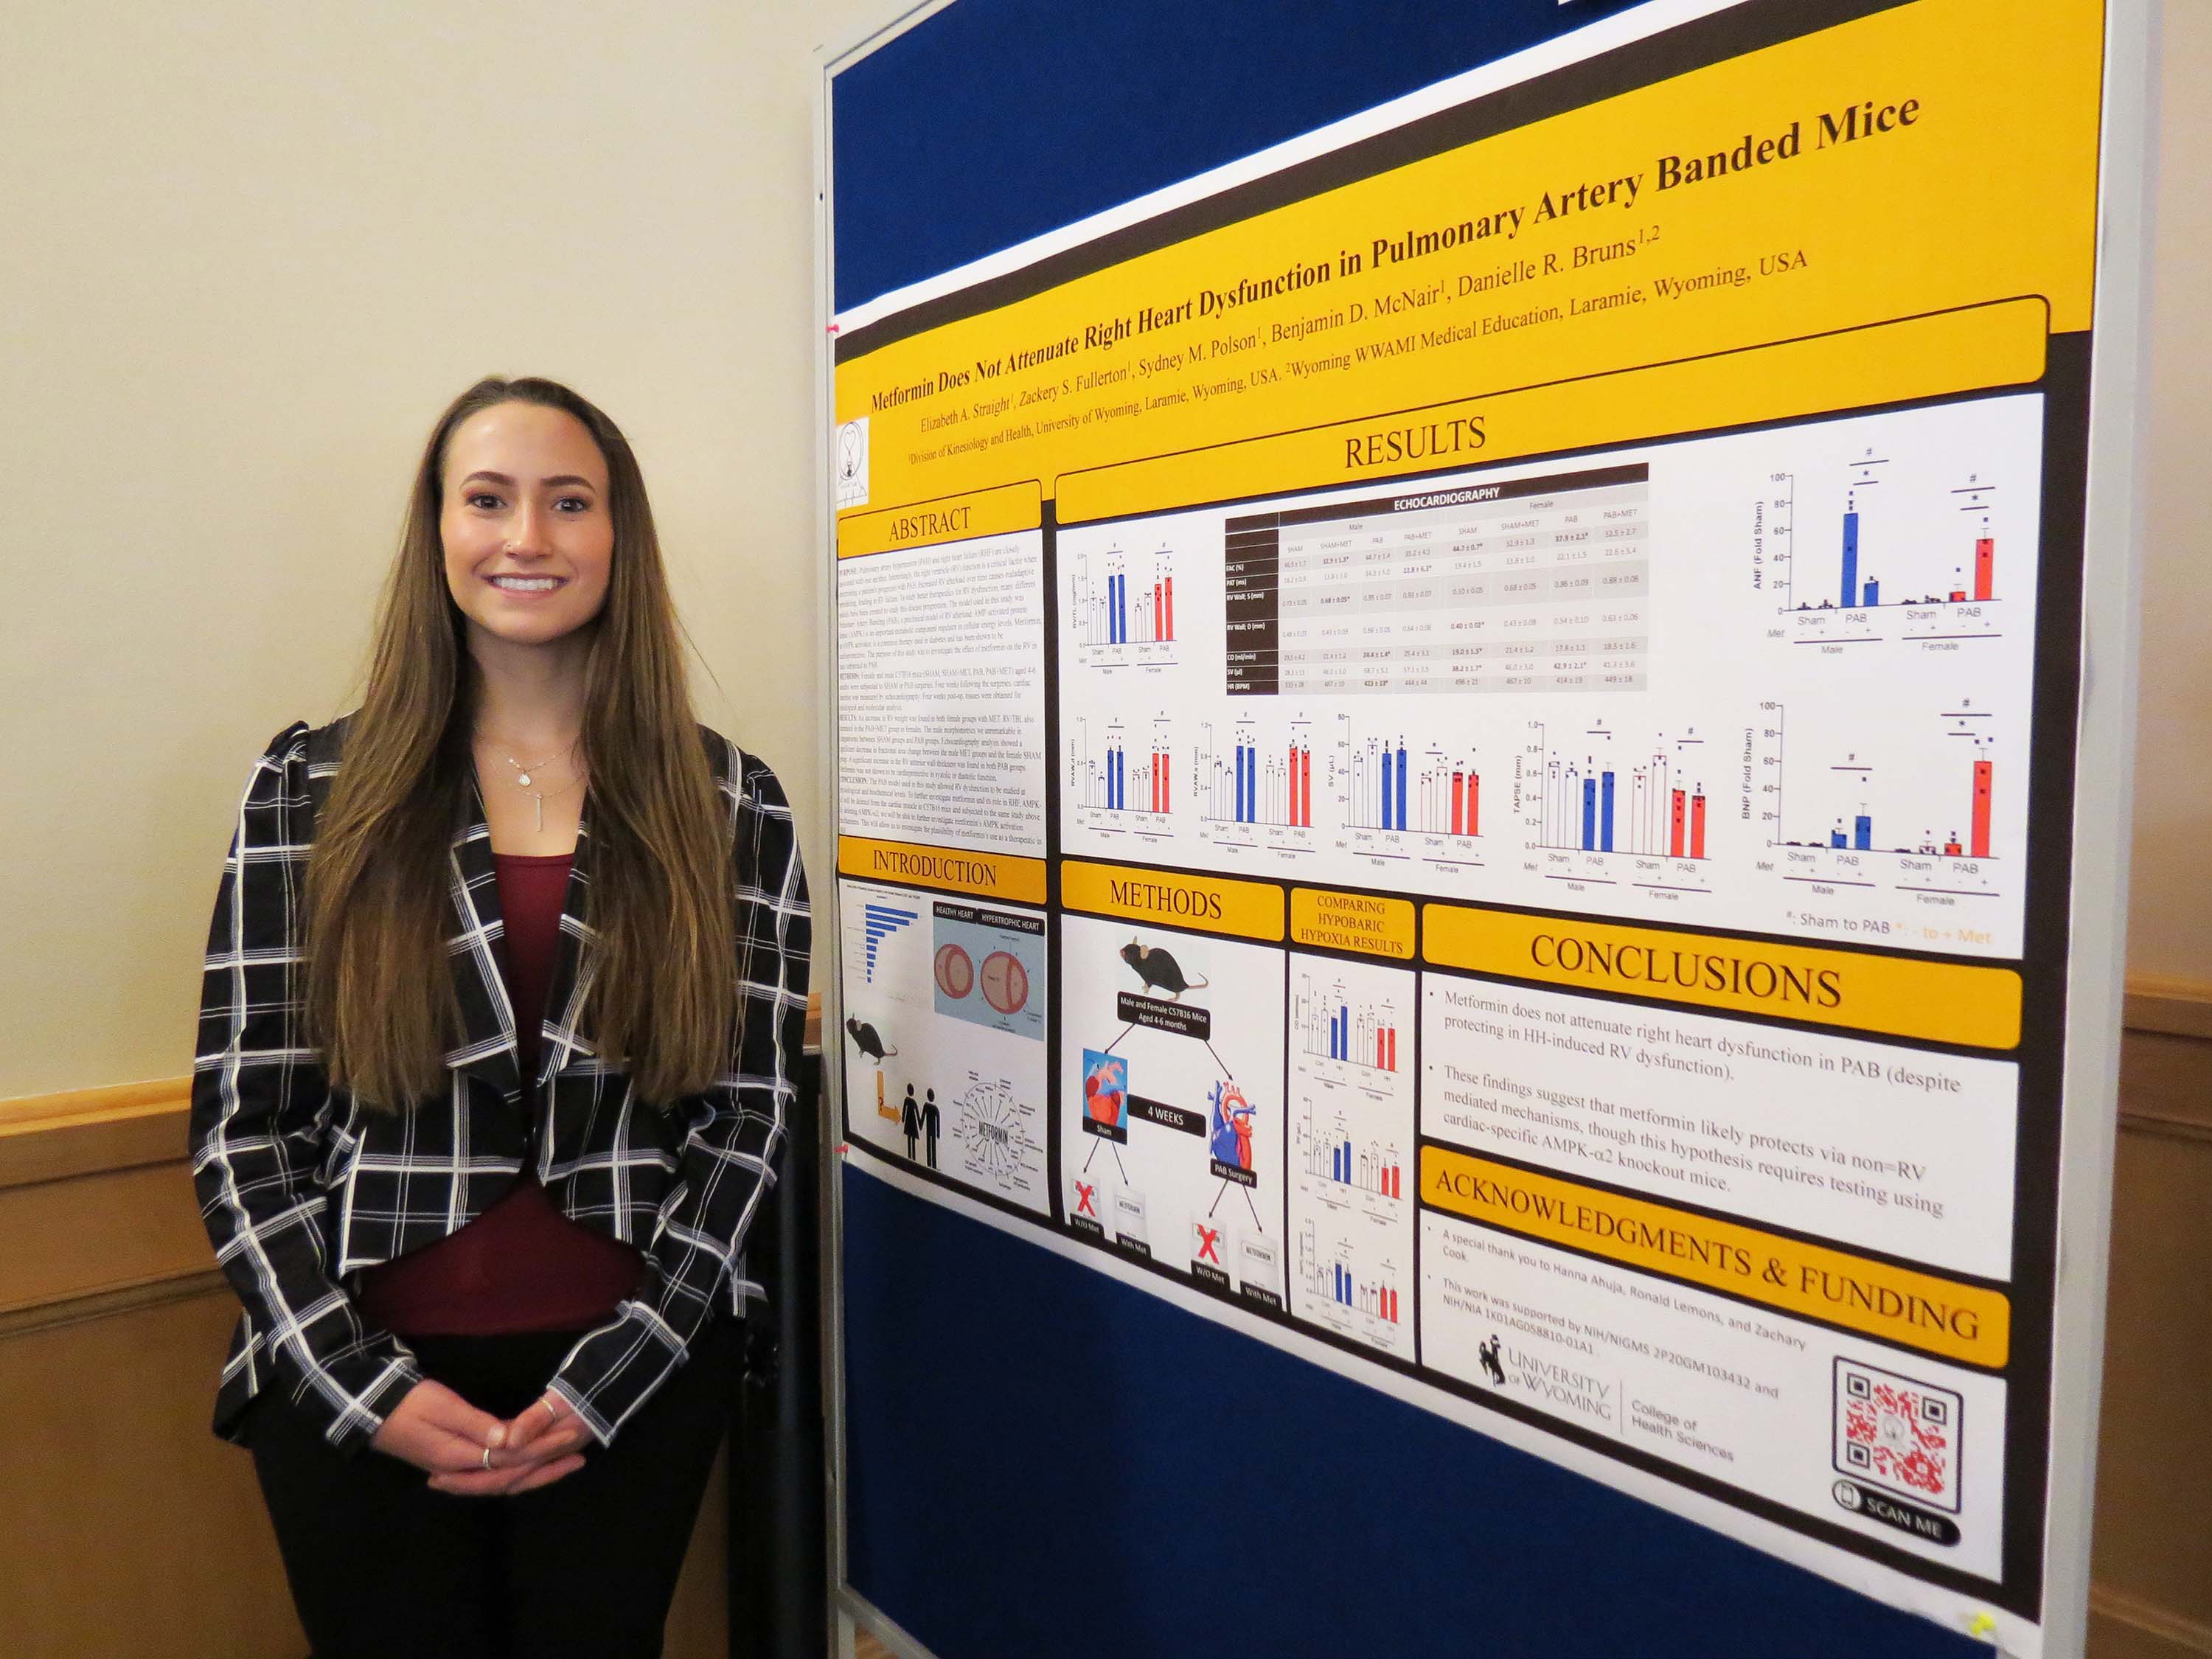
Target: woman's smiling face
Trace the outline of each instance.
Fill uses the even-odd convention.
[[[515,645],[543,645],[564,638],[597,619],[607,593],[614,542],[605,459],[586,426],[565,410],[510,401],[478,411],[454,428],[448,441],[443,471],[441,532],[447,586],[474,635],[485,635]]]

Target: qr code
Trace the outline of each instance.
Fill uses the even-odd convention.
[[[1963,1426],[1963,1399],[1955,1392],[1845,1359],[1837,1359],[1834,1424],[1836,1468],[1853,1479],[1954,1513],[1960,1509],[1960,1449]]]

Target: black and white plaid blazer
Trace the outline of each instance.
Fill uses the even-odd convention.
[[[362,1446],[421,1373],[405,1342],[367,1323],[348,1291],[360,1271],[444,1238],[497,1201],[528,1164],[565,1215],[642,1250],[649,1265],[637,1295],[574,1346],[550,1382],[605,1443],[684,1357],[688,1342],[720,1297],[736,1310],[761,1290],[745,1276],[743,1243],[774,1172],[800,1052],[811,924],[791,810],[768,767],[702,727],[730,820],[744,1020],[729,1071],[708,1091],[660,1109],[634,1099],[626,1074],[598,1060],[580,1020],[595,964],[586,920],[591,863],[588,799],[568,890],[535,1079],[520,1076],[513,1012],[494,951],[502,929],[495,861],[481,795],[472,781],[450,846],[451,957],[464,1023],[463,1040],[447,1054],[447,1088],[403,1114],[371,1112],[331,1085],[300,1027],[305,878],[317,803],[339,763],[334,728],[281,732],[252,770],[220,884],[206,956],[192,1091],[190,1153],[203,1216],[222,1267],[244,1306],[216,1398],[216,1431],[234,1436],[245,1406],[264,1388],[279,1389],[343,1450]]]

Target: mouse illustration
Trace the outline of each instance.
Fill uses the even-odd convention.
[[[846,1031],[865,1056],[878,1061],[898,1053],[896,1047],[886,1047],[882,1038],[872,1025],[849,1017],[845,1024]]]
[[[1137,974],[1148,991],[1157,987],[1168,992],[1171,1000],[1178,1000],[1185,990],[1208,988],[1209,979],[1188,980],[1176,960],[1164,948],[1146,948],[1134,938],[1119,951],[1120,958]]]

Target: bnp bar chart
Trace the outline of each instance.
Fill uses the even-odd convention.
[[[1537,845],[1550,849],[1601,854],[1623,853],[1703,862],[1708,855],[1708,798],[1700,776],[1705,763],[1705,740],[1692,726],[1673,737],[1662,732],[1650,747],[1626,759],[1615,760],[1616,750],[1627,751],[1617,733],[1600,720],[1575,733],[1573,748],[1556,747],[1545,722],[1530,722],[1529,758],[1538,768]]]
[[[1078,718],[1069,742],[1069,798],[1074,805],[1094,811],[1162,819],[1171,811],[1174,775],[1168,720],[1164,716],[1152,720],[1150,732],[1132,736],[1120,720],[1109,721],[1095,749],[1087,718]]]
[[[1828,757],[1790,755],[1787,708],[1778,702],[1766,705],[1770,781],[1766,813],[1774,847],[1841,853],[1898,854],[1916,860],[1988,861],[1997,858],[1992,819],[1999,780],[1991,712],[1962,698],[1959,706],[1939,712],[1929,725],[1941,733],[1941,752],[1934,757],[1893,757],[1878,750],[1848,750]]]
[[[1312,745],[1306,721],[1291,721],[1288,737],[1278,742],[1264,738],[1256,722],[1242,719],[1229,727],[1224,743],[1221,726],[1205,722],[1196,761],[1204,818],[1214,823],[1293,829],[1313,826],[1313,784]]]
[[[1176,640],[1174,575],[1170,554],[1164,550],[1145,556],[1113,551],[1096,556],[1086,552],[1075,557],[1072,576],[1071,611],[1078,643],[1085,648],[1171,645]]]

